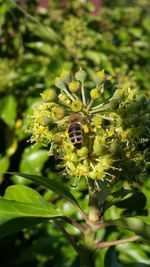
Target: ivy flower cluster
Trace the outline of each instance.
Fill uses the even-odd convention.
[[[150,102],[144,95],[138,96],[135,90],[119,88],[115,89],[111,84],[110,77],[107,76],[103,70],[96,73],[94,81],[89,82],[87,73],[81,69],[73,75],[68,70],[63,70],[59,77],[55,77],[55,85],[51,88],[46,89],[41,95],[42,101],[33,107],[33,114],[30,118],[30,126],[28,130],[32,135],[30,139],[31,143],[41,143],[49,148],[49,155],[53,155],[58,161],[57,168],[61,170],[63,174],[69,177],[75,177],[78,179],[84,177],[96,180],[103,180],[113,182],[119,179],[125,179],[131,182],[140,180],[142,176],[146,174],[149,168],[150,151],[146,144],[142,148],[142,143],[149,144],[150,124]],[[109,79],[109,90],[105,87]]]
[[[96,42],[100,40],[100,36],[90,29],[85,22],[86,21],[80,20],[82,19],[75,16],[71,15],[66,19],[63,24],[62,32],[64,37],[63,40],[64,45],[69,53],[76,59],[80,59],[83,58],[84,52],[89,50],[94,46]]]

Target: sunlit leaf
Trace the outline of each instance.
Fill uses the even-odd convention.
[[[0,175],[1,175],[7,171],[9,167],[9,163],[10,163],[9,157],[5,156],[5,157],[0,158]]]
[[[124,218],[113,221],[112,224],[120,228],[124,228],[130,230],[147,242],[150,244],[150,217],[138,216],[131,218]]]
[[[125,263],[125,266],[130,267],[134,266],[135,267],[145,267],[150,265],[150,259],[148,253],[146,253],[146,247],[144,247],[144,244],[134,243],[125,243],[127,244],[122,244],[117,246],[117,248],[116,248],[119,260],[120,260]]]
[[[144,207],[146,203],[146,198],[144,194],[142,192],[129,190],[123,188],[119,190],[112,193],[107,196],[106,201],[104,205],[104,210],[106,210],[113,205],[115,205],[120,208],[124,208],[131,211],[134,210],[142,210]]]
[[[20,170],[21,172],[33,174],[33,173],[40,174],[42,168],[44,164],[48,158],[48,154],[46,150],[41,149],[34,151],[31,149],[27,148],[24,152],[22,156],[22,159],[20,165]]]
[[[32,225],[39,223],[62,216],[61,212],[55,209],[54,205],[51,204],[42,198],[43,197],[39,195],[39,193],[32,189],[25,186],[18,185],[14,185],[7,189],[6,193],[4,197],[5,198],[0,198],[0,237],[3,237],[10,234],[20,230],[24,228],[30,227]]]
[[[50,179],[46,177],[34,175],[24,174],[26,173],[14,172],[9,172],[9,174],[21,176],[21,177],[29,179],[40,185],[44,186],[49,189],[61,196],[70,202],[74,205],[78,207],[79,207],[79,205],[77,201],[66,186],[62,183],[61,183],[55,179]]]
[[[2,99],[0,103],[0,116],[5,123],[9,126],[12,127],[14,125],[17,113],[16,110],[17,106],[17,102],[15,97],[12,95],[8,95]]]
[[[5,193],[4,198],[8,200],[12,200],[24,203],[47,204],[49,203],[36,191],[31,188],[24,185],[13,185],[8,187],[7,186]]]

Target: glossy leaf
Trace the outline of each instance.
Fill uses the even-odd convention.
[[[77,201],[66,186],[58,181],[51,179],[50,179],[46,177],[41,176],[33,175],[17,172],[9,172],[9,174],[21,176],[21,177],[29,179],[40,185],[44,186],[49,189],[61,196],[70,202],[74,205],[78,207],[79,207],[79,205]]]
[[[8,170],[10,161],[9,162],[9,157],[5,156],[5,157],[0,158],[0,175],[1,175],[7,171]]]
[[[48,154],[46,150],[41,149],[34,151],[30,148],[26,148],[22,156],[22,159],[20,165],[20,171],[23,172],[33,174],[33,173],[40,174],[40,172],[44,164],[48,158]]]
[[[17,113],[16,114],[17,103],[15,97],[12,95],[8,95],[2,99],[0,109],[0,116],[7,125],[11,127],[14,125]]]
[[[55,209],[54,205],[51,204],[46,201],[41,197],[39,193],[32,189],[25,186],[17,185],[13,186],[9,186],[7,190],[5,195],[4,198],[0,198],[0,237],[3,237],[10,234],[18,231],[24,228],[26,228],[32,225],[40,223],[47,220],[56,218],[62,216],[61,212]]]
[[[12,200],[24,203],[28,203],[43,204],[48,204],[48,202],[36,191],[31,188],[24,185],[14,185],[7,187],[7,188],[5,192],[4,198],[8,200]]]
[[[150,244],[150,217],[138,216],[137,217],[131,218],[125,218],[116,220],[112,222],[112,224],[120,228],[124,228],[129,230],[133,232],[137,235],[141,237],[142,239],[146,241]]]
[[[133,242],[135,243],[129,243],[118,245],[117,248],[116,248],[119,259],[120,260],[125,263],[128,264],[126,266],[128,267],[128,265],[129,264],[129,267],[133,267],[131,266],[137,267],[142,267],[149,266],[150,264],[150,259],[148,254],[148,250],[145,246],[145,245],[137,243]],[[133,264],[131,265],[130,264],[131,262]],[[147,249],[147,253],[146,251]]]
[[[120,265],[117,260],[117,257],[116,252],[114,247],[110,247],[106,253],[105,258],[104,267],[111,267],[109,266],[114,267],[123,267],[123,265]]]
[[[131,211],[132,210],[142,210],[144,207],[146,203],[146,198],[144,194],[142,192],[129,190],[125,189],[121,189],[117,191],[116,191],[111,194],[107,196],[106,201],[104,205],[104,210],[106,210],[113,205],[114,205],[120,208],[125,208]]]

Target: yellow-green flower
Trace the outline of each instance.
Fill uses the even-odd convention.
[[[30,141],[36,143],[40,142],[48,146],[50,150],[49,154],[59,159],[59,168],[63,169],[64,175],[77,178],[90,178],[96,180],[103,180],[111,182],[120,179],[125,179],[130,181],[137,180],[144,175],[147,169],[147,165],[150,160],[150,155],[147,148],[143,150],[139,150],[142,138],[149,141],[150,129],[150,101],[144,97],[136,97],[136,90],[126,89],[118,89],[108,98],[104,97],[114,90],[113,84],[105,94],[103,83],[107,81],[107,76],[102,69],[97,74],[97,80],[91,82],[91,88],[87,88],[88,74],[81,69],[73,75],[67,70],[63,70],[60,76],[55,79],[55,86],[44,91],[41,95],[43,100],[33,108],[33,114],[30,118],[30,127],[27,131],[31,133]],[[109,78],[109,84],[111,84],[110,76]]]

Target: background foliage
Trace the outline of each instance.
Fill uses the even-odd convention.
[[[64,178],[56,176],[53,158],[49,159],[46,150],[38,146],[33,148],[27,142],[28,137],[24,132],[28,124],[27,115],[31,114],[32,104],[38,102],[40,92],[54,84],[54,75],[59,75],[63,68],[76,71],[80,66],[86,70],[92,79],[94,72],[104,68],[106,72],[112,76],[118,87],[125,87],[138,88],[139,92],[150,96],[149,85],[150,61],[149,51],[150,35],[150,12],[148,8],[148,1],[133,1],[132,6],[120,0],[113,3],[105,0],[98,16],[92,16],[92,6],[81,1],[69,1],[65,7],[55,1],[51,1],[51,5],[49,9],[38,8],[35,1],[25,1],[25,6],[16,6],[16,2],[0,0],[0,126],[1,130],[0,135],[1,142],[0,147],[0,194],[4,195],[5,187],[11,184],[29,184],[44,196],[44,198],[54,203],[59,207],[62,206],[72,216],[77,212],[71,204],[66,203],[52,192],[37,186],[29,181],[14,175],[12,179],[4,172],[13,170],[33,174],[41,174],[56,178],[64,183],[70,184]],[[75,252],[65,239],[55,224],[49,222],[13,235],[4,238],[0,245],[1,266],[33,266],[41,267],[50,266],[78,266]],[[141,267],[149,266],[150,249],[147,244],[128,243],[100,251],[96,260],[98,266],[100,259],[104,266],[115,266],[124,267],[137,266]],[[128,209],[115,205],[108,209],[105,215],[105,220],[114,219],[123,214],[144,215],[149,215],[150,205],[150,198],[149,193],[150,183],[148,177],[141,189],[147,200],[145,205],[138,209],[136,204],[132,210],[129,202]],[[80,200],[82,208],[86,210],[87,202],[87,194],[84,182],[80,181],[79,187],[72,191],[76,198]],[[108,241],[128,235],[128,230],[119,232],[114,228],[100,232],[100,238],[104,238]],[[78,233],[73,227],[68,227],[68,231],[78,240]],[[120,188],[121,184],[112,187],[112,192]],[[125,183],[123,186],[129,187]],[[7,253],[11,257],[6,257]]]

